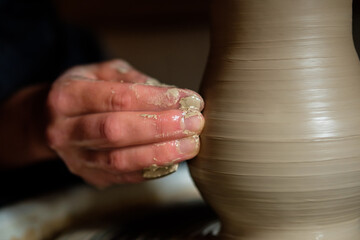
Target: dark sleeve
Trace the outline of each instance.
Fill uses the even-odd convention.
[[[55,12],[50,0],[0,0],[0,102],[18,90],[28,85],[43,82],[52,82],[66,69],[72,66],[101,60],[97,44],[93,37],[85,31],[63,24],[56,17]],[[62,161],[49,161],[18,169],[10,170],[0,170],[0,206],[67,186],[75,182],[79,182],[80,178],[70,174]]]
[[[55,10],[50,0],[39,0],[35,1],[27,0],[0,0],[0,101],[11,95],[17,90],[28,85],[43,82],[50,82],[54,80],[66,69],[72,66],[101,60],[100,59],[100,53],[95,40],[89,33],[62,23],[57,19]]]

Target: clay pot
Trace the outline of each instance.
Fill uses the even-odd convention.
[[[206,126],[201,138],[201,151],[197,158],[190,163],[191,174],[204,198],[218,214],[222,224],[221,235],[223,239],[231,238],[249,240],[360,240],[360,68],[352,37],[352,0],[214,0],[212,8],[212,45],[201,92],[206,102],[205,112]]]

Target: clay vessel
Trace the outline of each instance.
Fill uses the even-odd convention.
[[[352,37],[352,0],[212,0],[212,21],[211,50],[201,92],[206,102],[205,112],[206,126],[201,138],[201,151],[197,158],[190,163],[191,174],[204,199],[213,207],[222,222],[221,239],[264,240],[360,240],[360,68]]]

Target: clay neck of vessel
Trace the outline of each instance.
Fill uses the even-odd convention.
[[[319,43],[320,45],[319,49],[312,49],[308,53],[307,57],[311,58],[312,54],[319,56],[338,56],[341,51],[344,56],[349,53],[345,51],[353,51],[352,28],[352,0],[299,0],[295,1],[283,0],[214,0],[212,10],[212,37],[211,35],[212,46],[211,55],[218,54],[232,56],[231,60],[248,60],[259,59],[254,50],[256,48],[263,58],[296,58],[299,52],[293,52],[285,46],[289,45],[304,44],[304,40],[308,40],[309,45]],[[274,52],[269,49],[269,55],[263,48],[278,47],[278,52]],[[303,45],[305,52],[307,46]],[[343,43],[340,46],[339,41]],[[277,41],[277,45],[273,44]]]

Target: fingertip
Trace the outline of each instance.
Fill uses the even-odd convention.
[[[184,119],[184,130],[190,133],[194,133],[193,135],[196,133],[199,134],[203,130],[205,122],[205,120],[203,116],[200,112],[196,111],[192,111],[194,112],[187,112],[183,113],[184,115],[183,119]]]
[[[191,109],[193,110],[202,111],[204,107],[204,102],[203,98],[199,94],[194,91],[186,89],[182,89],[182,91],[186,94],[183,94],[179,100],[180,109],[187,110]]]
[[[176,140],[176,146],[178,153],[184,155],[188,159],[197,155],[199,151],[200,144],[198,135],[193,135],[193,136],[185,138],[178,140]]]

